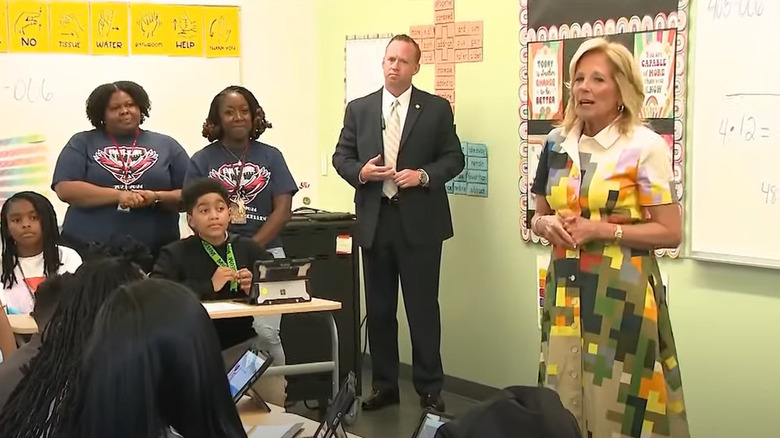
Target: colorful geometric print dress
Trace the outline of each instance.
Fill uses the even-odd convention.
[[[588,243],[574,250],[554,247],[547,276],[542,325],[542,349],[539,377],[540,384],[555,390],[566,408],[577,417],[584,438],[689,438],[681,378],[670,320],[658,266],[652,251],[638,250],[602,241]],[[581,127],[575,127],[565,138],[560,127],[547,136],[532,192],[543,196],[558,215],[581,215],[587,219],[629,224],[644,222],[643,207],[673,203],[671,155],[666,141],[646,127],[636,127],[630,136],[621,135],[612,124],[594,137],[581,136]]]

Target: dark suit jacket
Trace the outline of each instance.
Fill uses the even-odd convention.
[[[440,242],[453,236],[451,216],[445,184],[460,173],[464,167],[465,161],[455,129],[451,107],[446,100],[412,87],[410,102],[401,137],[400,148],[396,162],[396,170],[411,169],[424,169],[429,175],[428,187],[417,187],[399,190],[399,207],[405,239],[411,244],[422,244]],[[371,181],[361,184],[359,180],[360,170],[368,160],[383,152],[382,111],[382,88],[376,92],[350,102],[346,109],[343,127],[333,157],[333,164],[339,175],[356,189],[355,196],[357,227],[355,234],[356,244],[369,249],[374,241],[382,194],[382,182]]]

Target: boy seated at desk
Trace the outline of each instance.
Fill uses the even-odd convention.
[[[217,300],[231,300],[249,295],[252,284],[251,268],[257,260],[272,260],[272,256],[250,238],[229,233],[229,194],[221,182],[210,178],[202,178],[192,182],[182,190],[182,202],[187,215],[188,224],[195,234],[187,238],[171,243],[162,249],[150,277],[168,279],[186,285],[199,296],[202,301]],[[213,319],[227,367],[230,366],[254,342],[257,335],[252,325],[253,317]]]

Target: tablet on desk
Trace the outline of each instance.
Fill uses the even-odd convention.
[[[251,303],[260,305],[273,304],[300,303],[312,301],[309,285],[309,274],[313,258],[298,259],[284,258],[285,259],[259,260],[254,263],[253,280],[253,286],[249,299]]]
[[[346,437],[343,427],[343,421],[346,416],[353,416],[357,407],[357,401],[356,390],[357,380],[354,372],[350,371],[344,381],[335,397],[327,410],[324,418],[313,435],[300,437],[303,438],[327,438]]]
[[[447,422],[455,417],[439,412],[435,411],[429,408],[422,415],[420,419],[416,430],[412,438],[434,438],[437,430]]]
[[[236,403],[244,396],[251,386],[270,365],[273,361],[272,356],[268,353],[250,347],[233,365],[227,375],[231,395]]]

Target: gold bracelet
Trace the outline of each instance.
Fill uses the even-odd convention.
[[[614,241],[615,243],[619,243],[622,241],[623,237],[623,231],[622,226],[618,224],[619,225],[616,225],[613,237],[614,237]]]

